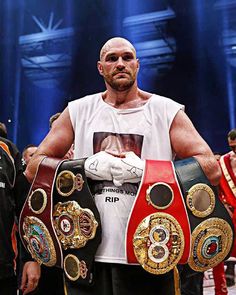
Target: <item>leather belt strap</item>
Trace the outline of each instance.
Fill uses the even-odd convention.
[[[187,205],[187,208],[192,232],[198,224],[204,220],[213,217],[221,218],[226,220],[232,227],[232,221],[227,211],[222,203],[219,198],[218,187],[211,185],[208,179],[205,175],[201,167],[198,162],[195,158],[189,158],[184,160],[174,162],[176,172],[183,195],[187,204],[187,199],[189,192],[194,185],[199,184],[203,184],[208,186],[214,193],[215,205],[211,213],[204,217],[199,217],[194,215]]]
[[[53,158],[49,158],[45,157],[41,162],[38,168],[38,170],[21,214],[19,223],[20,225],[20,233],[24,246],[28,248],[33,258],[39,262],[49,266],[54,266],[63,267],[63,256],[61,247],[54,228],[52,215],[53,211],[53,192],[55,177],[61,160]],[[31,203],[29,199],[37,189],[39,193],[46,194],[42,201],[44,204],[43,209],[41,213],[35,211],[32,207],[33,201]],[[36,235],[33,233],[37,231]]]
[[[94,257],[98,246],[101,241],[101,225],[99,213],[89,189],[84,169],[84,159],[62,161],[58,159],[48,158],[44,158],[40,164],[20,217],[20,233],[24,245],[30,252],[33,258],[47,266],[58,266],[64,269],[66,275],[66,279],[72,284],[83,284],[88,285],[92,283],[93,279],[93,267]]]

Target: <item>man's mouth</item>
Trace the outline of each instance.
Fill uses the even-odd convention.
[[[124,77],[128,75],[130,75],[126,72],[117,72],[113,74],[113,76],[117,76]]]

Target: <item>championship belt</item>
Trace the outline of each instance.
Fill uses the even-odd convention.
[[[145,164],[145,168],[137,196],[130,215],[127,227],[126,247],[127,251],[127,261],[130,263],[138,263],[147,271],[154,274],[163,274],[171,270],[179,263],[187,263],[190,251],[190,228],[187,214],[181,191],[178,184],[172,161],[162,161],[146,160]]]
[[[23,244],[29,251],[34,259],[47,266],[57,266],[63,268],[67,279],[71,282],[78,282],[84,284],[92,283],[94,255],[101,240],[101,227],[99,214],[94,202],[88,186],[84,170],[84,160],[68,160],[62,161],[58,159],[48,158],[44,158],[40,164],[26,201],[20,216],[20,233]]]
[[[55,228],[63,250],[64,260],[64,270],[66,275],[66,279],[72,284],[78,282],[82,284],[91,284],[93,279],[93,264],[96,251],[101,241],[101,227],[100,216],[90,191],[84,169],[84,163],[85,159],[63,161],[60,167],[56,179],[56,187],[54,191],[55,204],[53,216]]]
[[[218,197],[218,188],[211,185],[204,173],[201,167],[195,158],[189,158],[174,163],[176,171],[186,204],[192,233],[191,252],[190,258],[188,263],[193,270],[202,272],[215,266],[228,257],[232,247],[233,235],[233,223],[226,209]]]

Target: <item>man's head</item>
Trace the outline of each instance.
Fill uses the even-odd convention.
[[[27,166],[34,153],[36,152],[37,148],[38,147],[32,144],[30,144],[26,146],[23,151],[22,154],[23,161],[24,161],[26,166]]]
[[[6,138],[7,140],[7,129],[5,124],[1,122],[0,123],[0,137]]]
[[[50,117],[49,122],[49,128],[51,129],[54,122],[54,121],[58,119],[58,117],[62,114],[59,112],[55,114]]]
[[[236,129],[232,129],[228,134],[227,139],[228,137],[228,142],[229,146],[235,154],[236,152]]]
[[[123,91],[127,90],[135,83],[137,83],[137,75],[139,67],[139,62],[136,56],[136,51],[133,45],[127,40],[119,37],[115,37],[107,41],[103,46],[100,52],[100,60],[97,65],[99,72],[103,77],[107,86],[117,91]]]

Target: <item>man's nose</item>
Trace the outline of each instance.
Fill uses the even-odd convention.
[[[124,62],[122,58],[123,57],[119,57],[117,61],[117,68],[124,68],[125,67]]]

